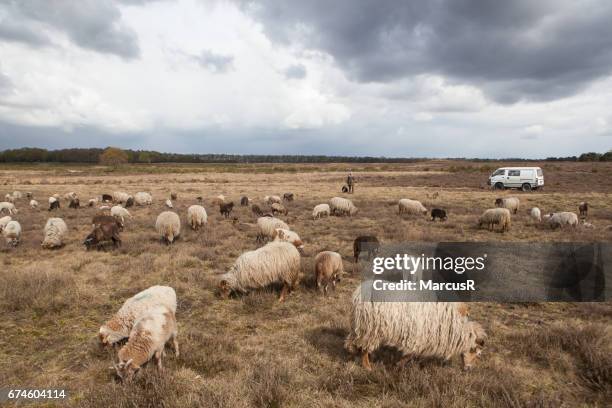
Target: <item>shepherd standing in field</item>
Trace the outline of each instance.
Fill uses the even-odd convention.
[[[346,183],[348,187],[348,192],[352,194],[353,193],[354,183],[354,178],[350,169],[347,177],[346,182]]]

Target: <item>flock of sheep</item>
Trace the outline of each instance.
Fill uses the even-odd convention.
[[[352,305],[350,331],[344,346],[349,352],[360,353],[364,368],[371,369],[369,354],[382,346],[394,346],[407,358],[411,356],[434,357],[449,359],[459,353],[462,357],[465,370],[471,368],[483,348],[486,335],[481,326],[470,319],[467,306],[461,303],[370,302],[363,298],[372,284],[365,281],[354,291]],[[217,293],[223,298],[261,288],[275,283],[283,285],[278,301],[282,302],[297,287],[301,266],[301,257],[304,245],[298,234],[276,215],[289,213],[283,202],[294,201],[293,193],[286,193],[282,198],[276,195],[266,196],[263,201],[271,210],[267,214],[255,203],[250,207],[257,216],[257,242],[267,242],[259,248],[240,255],[227,272],[218,278]],[[174,289],[164,286],[153,286],[128,299],[114,316],[99,328],[99,337],[102,344],[113,345],[127,338],[127,342],[117,352],[118,362],[112,366],[122,380],[129,381],[146,362],[153,358],[161,371],[165,344],[171,341],[178,357],[177,325],[175,316],[177,300]],[[83,243],[87,248],[102,248],[110,242],[114,247],[121,245],[120,232],[126,227],[126,219],[132,218],[128,207],[152,205],[152,194],[139,192],[132,196],[122,191],[88,200],[90,208],[102,203],[92,221],[92,230]],[[342,258],[338,252],[322,251],[315,256],[314,274],[317,287],[326,295],[330,285],[333,290],[344,273]],[[496,199],[495,208],[487,209],[478,220],[479,226],[506,231],[510,228],[511,216],[519,211],[520,202],[517,197]],[[7,216],[0,218],[0,229],[8,245],[18,245],[22,226],[10,217],[18,213],[14,203],[22,199],[22,194],[16,191],[6,196],[7,202],[0,202],[0,213],[7,212]],[[171,210],[178,195],[173,192],[165,204],[169,208],[158,215],[155,228],[164,244],[172,244],[181,232],[180,216]],[[326,216],[353,216],[359,211],[350,199],[334,196],[329,202],[316,205],[312,213],[313,220]],[[42,248],[60,248],[67,230],[66,224],[61,218],[49,218],[44,228]],[[560,212],[543,216],[537,207],[528,212],[535,221],[548,223],[552,228],[578,225],[578,215],[570,212]],[[206,210],[202,205],[194,204],[187,209],[187,224],[195,231],[209,222]],[[369,257],[380,243],[376,236],[361,236],[354,240],[355,266],[362,251],[368,251]],[[398,203],[398,215],[424,215],[429,212],[418,200],[402,199]],[[221,195],[212,200],[224,217],[230,218],[234,205]],[[80,208],[80,202],[76,193],[69,193],[64,196],[70,208]],[[446,210],[435,208],[430,211],[432,219],[448,220]],[[60,195],[48,198],[50,212],[60,207]],[[588,204],[580,203],[580,215],[586,219]],[[38,208],[38,203],[27,193],[32,208]],[[241,197],[240,205],[249,206],[249,197]]]

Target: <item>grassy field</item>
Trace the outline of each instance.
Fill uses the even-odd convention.
[[[606,406],[612,398],[612,303],[471,304],[471,317],[483,325],[490,336],[481,360],[473,371],[463,373],[459,359],[448,363],[415,361],[400,369],[394,365],[394,350],[382,350],[373,356],[374,370],[368,373],[342,347],[347,332],[350,297],[360,279],[347,274],[334,294],[322,298],[313,287],[313,258],[321,250],[333,250],[343,255],[346,272],[352,269],[352,242],[357,235],[376,234],[383,242],[424,241],[612,241],[612,163],[542,163],[547,185],[542,193],[492,192],[484,187],[489,172],[508,163],[470,163],[439,160],[411,164],[323,165],[194,165],[132,166],[116,169],[94,166],[0,166],[0,196],[15,190],[32,192],[43,208],[31,210],[25,198],[17,202],[23,232],[21,245],[11,249],[0,243],[0,387],[66,387],[72,395],[67,405],[78,407],[280,407],[291,406],[350,407],[509,406],[513,407]],[[284,219],[306,242],[300,287],[282,304],[277,303],[277,287],[226,300],[215,298],[216,275],[225,271],[242,252],[256,248],[256,218],[247,207],[235,207],[238,224],[222,218],[210,201],[220,193],[237,203],[243,194],[262,206],[263,195],[292,192],[297,196]],[[177,290],[180,359],[167,352],[165,376],[157,375],[151,363],[132,385],[119,385],[110,369],[115,352],[97,347],[97,330],[130,296],[154,284],[170,285]],[[128,192],[151,191],[154,205],[130,209],[134,219],[127,221],[121,249],[107,252],[86,252],[81,243],[91,228],[95,208],[68,209],[66,204],[52,215],[62,217],[70,228],[64,248],[52,251],[41,250],[42,229],[50,214],[46,209],[47,196],[76,191],[82,200],[119,190]],[[589,220],[596,228],[554,231],[530,224],[526,210],[535,205],[545,211],[576,211],[581,200],[590,202]],[[499,196],[518,195],[522,206],[509,232],[503,234],[477,229],[476,219]],[[361,211],[353,218],[334,217],[312,221],[312,208],[338,194],[348,167],[354,171],[357,185],[351,198]],[[173,246],[161,246],[153,225],[171,191],[179,193],[174,207],[183,222],[182,236]],[[401,198],[419,199],[428,208],[439,207],[448,210],[449,221],[432,223],[426,217],[397,217],[397,200]],[[185,226],[186,208],[203,195],[210,222],[203,231],[193,232]]]

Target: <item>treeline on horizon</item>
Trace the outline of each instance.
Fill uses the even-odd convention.
[[[144,164],[153,163],[305,163],[410,163],[429,160],[428,158],[417,158],[358,156],[294,155],[247,155],[225,154],[189,154],[163,153],[155,151],[122,149],[126,154],[128,163],[140,163]],[[0,163],[85,163],[92,164],[100,162],[100,156],[106,150],[101,148],[76,148],[52,150],[37,148],[19,148],[0,151]],[[479,162],[512,161],[576,161],[585,162],[612,161],[612,150],[602,154],[593,152],[585,153],[578,156],[558,157],[549,157],[545,159],[533,159],[513,158],[497,159],[475,158],[447,158],[451,160],[461,160]]]

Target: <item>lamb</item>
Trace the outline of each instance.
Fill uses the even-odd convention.
[[[278,196],[276,195],[272,195],[270,196],[265,196],[264,199],[264,203],[268,205],[275,203],[281,204],[282,203],[282,199]]]
[[[220,204],[220,212],[225,218],[229,218],[231,212],[232,212],[234,204],[233,202],[228,202],[230,203],[226,203]]]
[[[140,370],[141,366],[148,362],[151,358],[155,359],[158,371],[163,371],[162,360],[165,345],[172,339],[175,355],[178,359],[179,353],[179,347],[177,339],[177,327],[175,313],[163,305],[156,305],[149,310],[136,322],[129,336],[129,340],[118,352],[118,363],[114,365],[117,374],[122,381],[126,383],[130,383],[136,373]]]
[[[588,203],[586,202],[581,202],[579,206],[579,211],[580,217],[585,218],[587,217],[588,213]]]
[[[518,198],[514,197],[509,197],[505,198],[497,198],[495,201],[495,206],[501,208],[506,208],[512,212],[512,213],[517,214],[518,211],[520,206],[520,201]]]
[[[98,199],[96,198],[92,198],[88,200],[88,207],[93,207],[97,205],[98,201]]]
[[[273,240],[283,242],[288,242],[294,245],[302,255],[303,253],[304,245],[302,241],[297,233],[288,229],[279,228],[275,229]]]
[[[536,222],[540,223],[542,219],[541,216],[541,212],[539,208],[538,207],[534,207],[530,210],[529,214],[532,219]]]
[[[277,203],[273,203],[271,206],[272,214],[275,215],[279,213],[285,215],[289,214],[288,213],[288,210],[281,204]]]
[[[573,227],[578,227],[578,217],[575,213],[571,212],[559,212],[557,213],[553,213],[548,216],[546,220],[548,225],[553,229],[561,227],[562,228],[567,225]]]
[[[439,358],[448,361],[455,355],[461,354],[465,371],[471,369],[480,355],[487,335],[479,323],[469,320],[467,316],[467,308],[464,304],[452,302],[382,302],[370,301],[368,293],[372,288],[372,281],[365,281],[354,291],[351,312],[351,327],[345,342],[345,349],[351,353],[361,353],[363,367],[372,370],[368,355],[383,346],[396,347],[402,354],[402,362],[413,356],[425,358]]]
[[[121,240],[119,236],[119,233],[121,229],[120,223],[113,217],[101,216],[103,217],[94,217],[94,230],[88,235],[83,243],[86,247],[87,251],[95,247],[101,249],[104,243],[110,241],[112,242],[114,248],[121,246]]]
[[[30,205],[31,209],[36,209],[39,205],[39,203],[35,200],[31,199],[33,200],[30,200]]]
[[[511,224],[511,219],[510,210],[506,208],[494,208],[492,209],[487,209],[480,217],[477,225],[481,228],[482,226],[486,225],[491,232],[493,230],[495,225],[499,226],[501,232],[509,231]]]
[[[205,224],[207,223],[207,215],[206,211],[204,207],[199,205],[193,205],[188,208],[187,213],[187,219],[189,224],[193,230],[197,230]]]
[[[6,226],[12,219],[10,216],[5,216],[0,218],[0,232],[2,232],[2,231]]]
[[[78,209],[80,206],[80,200],[77,198],[72,198],[69,203],[69,208],[76,209]]]
[[[263,215],[263,211],[261,209],[257,204],[253,204],[251,208],[253,213],[257,216],[261,216]]]
[[[284,193],[283,196],[283,200],[289,202],[294,201],[294,194],[289,192],[290,193]]]
[[[345,198],[339,197],[333,197],[330,201],[331,214],[339,216],[346,215],[353,216],[358,212],[358,208],[353,204],[351,200]]]
[[[65,222],[60,218],[49,218],[44,228],[44,236],[43,241],[41,245],[43,249],[49,249],[58,248],[63,246],[63,240],[66,233],[68,229]]]
[[[438,218],[442,221],[446,221],[447,220],[447,216],[446,211],[442,209],[435,208],[431,210],[431,217],[432,217],[431,221],[435,221],[436,218]]]
[[[175,314],[177,306],[177,300],[175,290],[168,286],[162,286],[156,285],[148,288],[138,293],[125,301],[121,307],[114,316],[100,327],[98,335],[101,345],[112,345],[128,337],[136,321],[142,317],[151,307],[158,305],[163,305]]]
[[[112,201],[116,204],[122,204],[126,202],[130,197],[130,195],[124,192],[120,192],[116,191],[112,193]]]
[[[53,196],[51,197],[49,197],[48,201],[49,205],[49,209],[47,210],[51,211],[55,209],[60,209],[60,200]]]
[[[380,247],[380,242],[376,236],[369,235],[365,236],[358,236],[354,241],[353,245],[354,259],[353,269],[354,271],[358,263],[361,252],[367,252],[367,259],[370,260],[378,251]]]
[[[342,258],[337,252],[329,251],[322,251],[315,256],[315,277],[318,289],[327,295],[329,283],[331,283],[333,289],[335,292],[336,283],[340,281],[341,276],[344,272]]]
[[[21,226],[18,221],[14,220],[10,220],[2,229],[2,234],[8,246],[9,245],[15,247],[19,244],[20,240],[21,233],[22,231]]]
[[[408,199],[400,199],[398,203],[398,212],[400,216],[403,214],[423,214],[423,215],[427,213],[427,209],[424,207],[420,201]]]
[[[227,299],[232,292],[247,292],[251,289],[262,288],[277,282],[282,283],[283,287],[279,297],[279,302],[283,302],[291,290],[297,285],[300,271],[300,254],[293,244],[285,242],[272,242],[256,250],[246,252],[239,256],[229,271],[221,276],[218,287],[220,296]]]
[[[290,230],[289,226],[281,220],[274,217],[261,217],[257,219],[257,223],[259,230],[257,237],[257,242],[262,242],[267,239],[274,239],[276,235],[276,229],[281,229]]]
[[[314,207],[312,215],[313,219],[314,220],[315,220],[324,216],[329,216],[330,214],[330,206],[327,204],[319,204]]]
[[[173,208],[173,205],[171,200],[169,199],[168,198],[165,202],[166,207],[171,208]]]
[[[160,236],[161,241],[167,244],[172,244],[176,238],[178,238],[180,234],[180,229],[181,225],[179,216],[175,213],[170,211],[164,211],[158,215],[155,226],[157,231]]]
[[[126,225],[125,224],[125,218],[129,218],[131,219],[132,217],[128,210],[118,205],[114,205],[110,210],[110,215],[116,218],[121,222],[122,226]]]
[[[243,206],[248,206],[249,204],[249,198],[247,196],[243,196],[242,198],[241,196],[240,205]]]
[[[18,211],[13,203],[7,202],[0,202],[0,214],[4,211],[8,212],[9,215],[17,214],[19,212]]]

